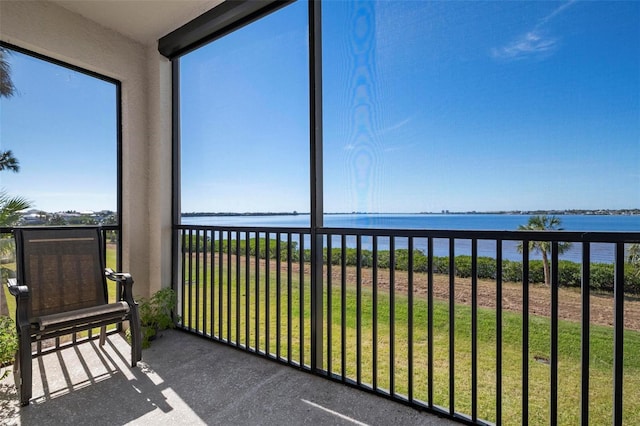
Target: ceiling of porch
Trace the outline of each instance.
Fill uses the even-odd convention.
[[[119,0],[80,1],[75,0],[47,0],[125,36],[146,45],[155,44],[159,38],[176,29],[222,2],[224,0],[131,0],[127,1]]]

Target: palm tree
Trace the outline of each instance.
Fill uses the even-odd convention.
[[[20,211],[30,208],[31,205],[29,201],[22,197],[11,197],[4,191],[0,191],[0,226],[12,226],[16,224],[21,217]]]
[[[517,230],[536,231],[555,231],[562,230],[561,226],[561,219],[554,215],[536,215],[530,217],[526,225],[520,225]],[[549,286],[551,282],[549,257],[551,253],[551,243],[547,241],[529,241],[529,250],[535,252],[539,252],[542,256],[545,284]],[[567,251],[571,247],[571,243],[558,243],[558,253],[561,254]],[[518,244],[518,252],[523,253],[523,242]]]
[[[0,226],[13,226],[20,218],[20,211],[29,208],[31,205],[29,201],[21,197],[10,197],[4,190],[0,190]],[[14,95],[16,90],[11,79],[11,68],[7,58],[10,51],[5,48],[0,46],[0,97],[10,97]],[[8,170],[17,173],[20,169],[18,160],[14,156],[11,150],[8,150],[0,152],[0,171]]]
[[[6,48],[0,47],[0,97],[12,97],[15,93],[15,86],[14,86],[10,76],[11,71],[9,63],[6,58],[10,52]]]
[[[21,197],[10,197],[4,190],[0,190],[0,226],[14,226],[20,218],[19,212],[28,208],[31,207],[31,203],[27,200]],[[17,173],[19,170],[19,164],[17,159],[13,155],[12,151],[8,150],[9,151],[0,152],[0,171],[9,170]]]
[[[11,226],[16,224],[21,217],[20,212],[30,207],[30,202],[21,197],[11,197],[4,191],[0,191],[0,226]],[[8,255],[12,255],[14,251],[13,239],[5,235],[0,238],[0,257],[4,257]],[[9,315],[7,303],[4,299],[4,291],[0,287],[0,316],[5,316]],[[5,267],[0,268],[0,279],[4,282],[6,278],[5,275]]]
[[[28,208],[30,205],[28,201],[20,197],[9,197],[4,191],[0,191],[0,226],[10,226],[20,218],[19,211]],[[0,46],[0,98],[13,96],[16,91],[15,87],[11,79],[11,69],[7,57],[10,51],[5,48]],[[19,172],[19,165],[12,152],[9,150],[0,152],[0,171],[7,169],[15,172]],[[0,256],[3,256],[6,251],[12,250],[11,244],[11,240],[7,238],[0,238]],[[4,300],[4,291],[0,291],[0,315],[8,315],[7,306]],[[4,276],[2,280],[4,283]]]
[[[11,150],[9,150],[0,152],[0,171],[9,170],[15,172],[19,172],[19,162],[14,156]]]
[[[7,61],[7,57],[10,52],[6,48],[0,47],[0,97],[12,97],[15,93],[15,87],[11,79],[11,68],[9,62]],[[15,158],[10,150],[6,151],[0,152],[0,171],[7,169],[17,172],[19,168],[18,162]]]

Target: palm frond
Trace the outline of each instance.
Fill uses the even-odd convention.
[[[21,217],[20,212],[31,207],[31,202],[25,198],[19,196],[11,197],[4,191],[0,191],[0,226],[11,226],[16,224]]]
[[[10,52],[6,48],[0,47],[0,97],[10,97],[14,95],[16,90],[10,76],[11,72],[11,68],[9,63],[7,57]]]
[[[10,170],[17,173],[20,169],[19,162],[14,156],[11,150],[10,150],[0,152],[0,171],[6,170]]]

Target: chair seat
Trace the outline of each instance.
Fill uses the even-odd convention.
[[[118,318],[122,317],[124,319],[129,312],[129,306],[125,301],[115,303],[107,304],[48,315],[32,319],[31,323],[35,325],[40,331],[44,331],[48,328],[54,328],[58,329],[68,327],[72,327],[78,324],[83,324]]]

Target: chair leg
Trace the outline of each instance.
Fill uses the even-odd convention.
[[[137,304],[131,308],[129,323],[131,339],[131,366],[134,367],[136,366],[138,361],[142,360],[142,339],[140,323],[139,318],[138,308]]]
[[[16,351],[15,353],[13,367],[13,371],[14,381],[17,392],[20,397],[22,404],[22,378],[20,364],[20,351]]]
[[[30,337],[28,334],[24,338],[24,334],[19,339],[19,348],[16,353],[14,365],[14,379],[20,398],[20,402],[21,406],[28,406],[32,395],[32,367],[31,344]]]
[[[101,329],[100,333],[99,344],[100,346],[104,346],[104,345],[106,341],[106,326],[102,326]]]

